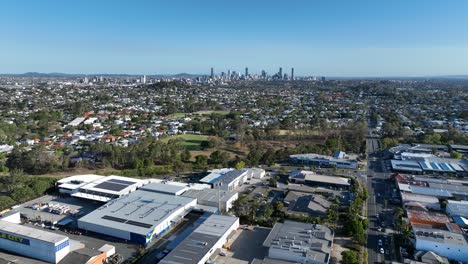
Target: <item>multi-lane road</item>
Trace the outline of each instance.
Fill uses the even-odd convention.
[[[387,207],[386,199],[388,201],[392,191],[386,182],[388,175],[384,162],[380,156],[380,148],[378,139],[371,136],[367,138],[367,173],[366,184],[369,196],[367,206],[367,216],[369,220],[369,224],[367,236],[368,240],[367,244],[368,254],[368,263],[380,263],[391,262],[392,253],[391,230],[388,229],[392,224],[392,210]]]

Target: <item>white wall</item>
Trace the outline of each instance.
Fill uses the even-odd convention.
[[[0,220],[5,221],[12,223],[19,224],[21,223],[20,213],[18,212],[14,213],[12,213],[12,214],[5,217],[2,217]]]
[[[214,251],[215,253],[215,250],[222,247],[227,241],[228,236],[235,230],[239,227],[239,219],[237,219],[233,224],[224,234],[213,246],[210,250],[198,263],[199,264],[203,264],[207,262],[211,256]]]
[[[447,257],[450,260],[455,260],[464,262],[468,262],[468,248],[455,245],[447,243],[440,243],[432,241],[424,240],[420,239],[416,239],[416,250],[432,251],[441,256]]]
[[[55,249],[55,244],[39,240],[23,237],[30,241],[30,245],[27,245],[6,239],[0,239],[0,248],[9,251],[16,253],[20,255],[25,256],[44,261],[51,263],[57,263],[65,256],[69,253],[69,247],[65,247],[56,254]],[[15,236],[24,237],[13,234],[11,234]],[[9,233],[10,232],[1,231],[5,233]]]

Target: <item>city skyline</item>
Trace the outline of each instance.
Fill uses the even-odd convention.
[[[287,6],[275,5],[275,1],[241,1],[236,4],[211,1],[193,2],[180,0],[171,3],[156,1],[139,1],[131,6],[108,1],[81,1],[71,6],[55,1],[26,1],[20,5],[16,3],[4,3],[0,9],[0,27],[5,37],[0,45],[0,73],[55,72],[90,74],[94,73],[163,74],[176,74],[181,73],[206,74],[206,69],[211,66],[218,69],[236,69],[241,72],[248,65],[250,72],[259,72],[263,69],[273,73],[280,66],[285,69],[296,68],[295,76],[377,77],[388,76],[414,77],[421,76],[464,75],[468,66],[468,36],[462,33],[467,23],[468,2],[450,1],[441,3],[437,1],[394,1],[386,3],[370,1],[355,1],[351,3],[340,1],[317,2],[299,1]]]

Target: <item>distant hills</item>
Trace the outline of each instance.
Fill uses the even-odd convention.
[[[5,77],[30,77],[41,78],[69,78],[78,77],[93,76],[116,77],[136,77],[144,75],[142,74],[103,74],[99,73],[85,74],[74,74],[53,72],[53,73],[27,72],[26,73],[16,74],[0,74],[0,76]],[[388,79],[397,80],[395,79],[404,80],[410,80],[433,79],[445,79],[464,80],[468,80],[468,75],[442,75],[440,76],[431,76],[409,77],[400,76],[402,77],[393,76],[385,77],[386,76],[378,77],[327,77],[327,79],[336,80],[356,80],[360,79],[365,80],[390,80]],[[181,73],[176,74],[158,74],[146,75],[147,77],[160,78],[193,78],[201,76],[205,76],[208,74],[199,74]]]
[[[55,72],[51,73],[29,72],[18,74],[0,74],[0,76],[7,77],[27,77],[32,78],[30,77],[41,78],[55,78],[59,77],[68,78],[78,77],[93,76],[116,77],[130,77],[143,76],[143,74],[103,74],[99,73],[85,74],[79,74],[59,73]],[[145,75],[148,77],[152,77],[159,78],[163,77],[182,78],[192,78],[200,76],[203,76],[203,74],[199,74],[179,73],[180,74],[168,75],[157,75],[159,74],[151,75]]]

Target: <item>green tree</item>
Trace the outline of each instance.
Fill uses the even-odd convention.
[[[344,251],[340,254],[342,255],[342,259],[341,263],[346,264],[359,264],[359,261],[357,252],[348,250],[346,251]]]
[[[462,154],[456,151],[451,151],[450,154],[451,158],[456,159],[462,159]]]
[[[13,205],[15,202],[11,197],[5,196],[0,196],[0,210],[2,210],[7,208]]]
[[[244,161],[240,161],[235,164],[235,168],[239,170],[239,169],[243,169],[245,167],[245,163]]]
[[[187,149],[185,149],[181,154],[181,160],[185,162],[188,162],[191,158],[191,154],[189,150]]]
[[[204,155],[197,155],[195,158],[194,168],[199,169],[206,169],[208,162],[208,157]]]

